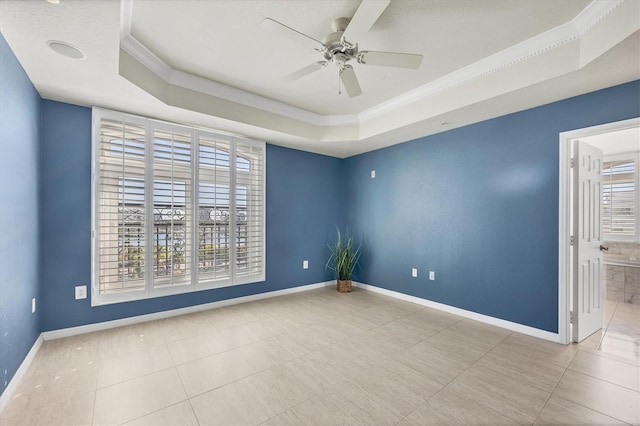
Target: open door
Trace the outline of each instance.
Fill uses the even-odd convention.
[[[573,272],[573,341],[580,342],[602,328],[603,315],[603,299],[601,289],[602,274],[601,267],[601,211],[602,151],[576,139],[575,143],[574,174],[574,202],[573,239],[574,243]]]

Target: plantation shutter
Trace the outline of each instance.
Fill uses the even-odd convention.
[[[153,148],[153,279],[154,287],[190,284],[191,278],[191,217],[191,132],[187,131],[157,128],[154,129]]]
[[[635,180],[635,176],[637,164],[634,160],[620,160],[616,161],[604,162],[603,166],[603,187],[602,194],[603,200],[602,204],[603,212],[603,232],[606,234],[612,234],[620,236],[634,236],[636,232],[636,215],[638,207]]]
[[[98,149],[99,160],[97,170],[99,178],[96,237],[97,241],[95,247],[99,268],[99,293],[103,294],[144,289],[146,268],[144,255],[145,241],[145,204],[146,196],[144,183],[145,179],[145,124],[124,120],[117,120],[102,118],[100,121]]]
[[[148,298],[265,280],[265,143],[216,133],[210,131],[132,116],[117,112],[94,109],[93,132],[93,194],[92,305]]]
[[[244,278],[264,274],[264,268],[265,234],[264,229],[265,215],[264,146],[250,141],[238,140],[236,144],[235,158],[236,172],[236,180],[235,184],[236,190],[235,208],[236,230],[236,276],[240,282]]]
[[[199,179],[198,214],[198,266],[200,282],[211,282],[228,281],[231,277],[231,270],[230,265],[232,245],[231,241],[230,200],[230,182],[231,144],[230,139],[222,138],[216,135],[200,132],[198,140],[198,175]]]

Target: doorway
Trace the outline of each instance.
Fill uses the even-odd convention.
[[[576,140],[597,142],[599,138],[602,142],[606,139],[603,135],[614,132],[640,128],[640,118],[628,120],[561,133],[559,139],[559,287],[558,326],[559,343],[569,344],[572,340],[571,312],[573,307],[574,275],[574,262],[577,262],[571,242],[573,209],[577,207],[572,185],[573,170],[571,166],[571,160],[573,156],[573,149]],[[605,319],[609,319],[610,312],[605,312]]]

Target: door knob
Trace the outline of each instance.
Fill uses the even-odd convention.
[[[600,251],[608,251],[609,249],[609,248],[603,245],[600,245]]]

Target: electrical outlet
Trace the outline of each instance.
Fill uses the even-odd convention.
[[[36,309],[36,298],[32,298],[31,305],[31,309],[32,313],[35,313]]]
[[[418,275],[418,273],[417,268],[412,268],[412,277],[417,277]]]
[[[85,285],[81,286],[76,286],[75,289],[75,298],[76,300],[81,299],[86,299],[87,297],[87,286]]]
[[[429,271],[429,280],[435,280],[435,272],[433,271]]]
[[[376,177],[376,172],[375,170],[371,170],[371,177],[372,179]]]
[[[308,264],[308,260],[304,260],[303,263],[303,269],[308,269],[309,265]]]

